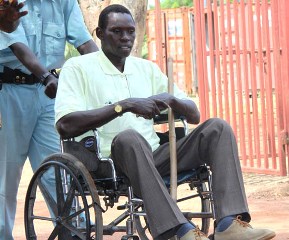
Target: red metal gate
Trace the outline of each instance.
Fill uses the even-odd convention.
[[[185,48],[184,55],[189,54],[192,61],[191,69],[193,80],[186,78],[185,82],[192,81],[191,85],[196,87],[198,94],[202,121],[211,117],[219,117],[228,121],[234,129],[239,146],[239,154],[243,170],[247,171],[280,175],[288,175],[289,115],[289,29],[285,27],[289,20],[286,11],[289,7],[289,0],[275,0],[271,1],[265,0],[235,0],[227,4],[225,0],[204,1],[208,3],[205,7],[203,1],[197,0],[193,9],[188,10],[188,17],[191,21],[189,31],[184,30],[184,39],[188,38],[185,32],[189,32],[191,40],[190,50]],[[192,88],[186,88],[187,92],[191,92]],[[164,55],[158,55],[163,59]],[[187,55],[182,58],[188,59]]]
[[[196,43],[196,59],[199,84],[200,107],[203,120],[213,116],[217,116],[226,119],[233,127],[239,144],[240,156],[243,170],[282,175],[287,175],[286,158],[286,146],[288,148],[288,94],[288,67],[284,70],[282,66],[288,64],[288,53],[285,54],[284,49],[289,44],[282,40],[286,22],[282,17],[282,9],[288,8],[288,2],[275,0],[270,3],[266,0],[252,1],[236,0],[224,5],[224,1],[214,1],[204,7],[203,1],[195,1],[195,9],[193,13],[195,17]]]

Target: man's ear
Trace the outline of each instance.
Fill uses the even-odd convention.
[[[97,27],[96,30],[96,36],[101,40],[103,40],[103,30],[99,27]]]

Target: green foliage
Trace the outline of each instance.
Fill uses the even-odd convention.
[[[170,8],[178,8],[184,6],[192,7],[193,5],[193,0],[165,0],[161,1],[161,8],[165,9]]]
[[[143,43],[141,57],[145,59],[149,58],[148,57],[148,52],[147,39],[147,35],[145,34]]]
[[[190,7],[192,7],[194,4],[194,0],[161,0],[161,8],[164,9],[177,8],[185,6]],[[228,2],[233,3],[235,1],[241,2],[239,1],[241,0],[217,0],[218,5],[220,1],[223,1],[225,5]],[[154,6],[151,6],[150,4],[149,9],[154,9]],[[208,0],[204,0],[205,4],[207,2],[211,2]],[[244,0],[245,4],[248,0]],[[272,0],[268,0],[269,4],[271,1]]]
[[[76,51],[78,50],[73,47],[75,46],[73,46],[67,42],[66,44],[65,51],[65,58],[66,60],[72,57],[78,56],[80,55],[78,51]]]
[[[162,10],[163,9],[177,8],[185,6],[192,7],[194,2],[194,0],[161,0],[160,2]],[[151,5],[149,5],[149,9],[154,9],[155,7]]]

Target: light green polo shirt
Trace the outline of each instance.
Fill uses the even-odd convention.
[[[64,65],[61,71],[55,105],[56,122],[65,115],[76,111],[90,110],[100,108],[127,98],[144,98],[168,91],[168,80],[156,64],[147,60],[130,56],[126,60],[123,74],[112,64],[102,51],[93,53],[69,59]],[[132,113],[125,113],[120,117],[118,117],[98,129],[100,138],[102,156],[109,156],[111,143],[114,137],[120,132],[127,129],[134,129],[140,133],[149,143],[154,151],[159,145],[159,139],[154,130],[153,124],[153,120],[147,120],[141,117],[137,117]],[[181,98],[187,98],[185,94],[175,85],[174,92],[176,97]],[[89,135],[93,135],[92,132],[81,136],[79,138]]]

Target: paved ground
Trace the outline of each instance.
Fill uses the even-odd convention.
[[[254,174],[244,174],[244,177],[248,201],[252,217],[252,223],[253,227],[268,227],[275,231],[277,235],[275,239],[282,240],[288,240],[289,238],[289,177],[270,176],[266,175]]]
[[[252,174],[244,174],[245,184],[248,200],[253,221],[252,222],[253,227],[268,227],[277,232],[276,240],[289,240],[289,177],[283,177]],[[14,234],[15,240],[25,240],[23,217],[23,212],[25,193],[32,174],[29,164],[26,164],[20,186],[18,197],[18,206]],[[116,234],[112,236],[106,236],[104,240],[119,240],[122,235]],[[117,214],[113,211],[111,211],[103,217],[106,218],[111,218]]]

